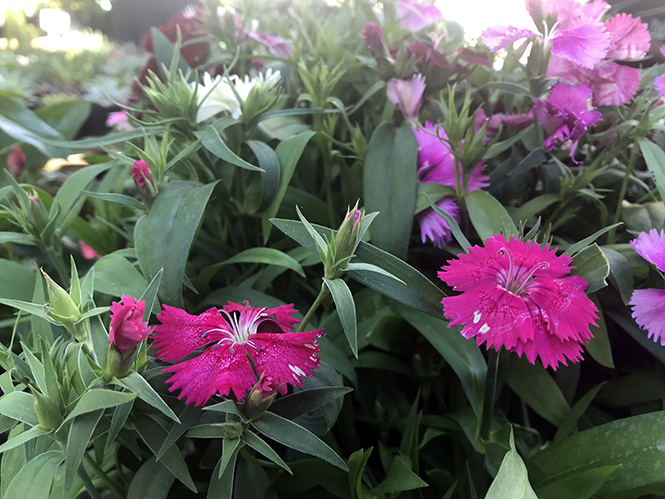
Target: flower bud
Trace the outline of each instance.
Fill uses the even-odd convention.
[[[33,236],[38,237],[40,236],[48,224],[49,218],[45,208],[38,196],[34,194],[28,197],[28,216],[29,222],[32,226],[33,230]]]
[[[150,184],[154,183],[152,181],[149,165],[143,160],[137,160],[132,167],[131,173],[134,179],[135,183],[140,191],[146,191],[146,179]]]
[[[382,28],[376,23],[369,22],[365,26],[363,32],[363,36],[367,49],[375,56],[379,56],[387,54],[387,49]]]
[[[41,429],[48,431],[54,430],[62,424],[63,420],[62,414],[58,408],[57,404],[30,385],[29,386],[33,396],[33,406]]]
[[[81,314],[79,308],[69,294],[64,289],[51,279],[49,275],[42,270],[42,273],[46,281],[51,308],[51,314],[58,316],[58,320],[61,320],[67,328],[68,322],[72,325],[81,318]]]
[[[105,371],[112,376],[118,378],[122,378],[128,375],[131,371],[134,360],[134,354],[136,350],[136,346],[123,352],[115,344],[110,343],[107,359],[107,363]]]
[[[243,414],[251,420],[257,419],[267,410],[274,400],[277,394],[281,390],[285,390],[285,386],[277,384],[275,379],[271,376],[262,376],[245,398],[241,407]]]
[[[360,232],[362,224],[363,214],[357,207],[357,202],[355,207],[347,212],[345,219],[341,225],[335,238],[335,258],[337,262],[353,255],[359,242]]]
[[[20,146],[15,146],[17,147],[12,148],[7,158],[6,163],[7,168],[14,178],[18,180],[20,176],[26,165],[26,157],[22,150]]]
[[[141,342],[145,340],[154,328],[148,326],[147,322],[142,321],[145,311],[145,302],[134,299],[127,295],[123,295],[120,303],[114,301],[110,307],[111,314],[111,327],[109,337],[110,343],[116,347],[120,352],[124,353],[135,347]]]

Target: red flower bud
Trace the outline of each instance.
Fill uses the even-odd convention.
[[[121,303],[113,302],[110,308],[111,312],[111,328],[109,336],[110,343],[116,346],[123,353],[145,340],[152,331],[154,327],[148,327],[148,323],[143,321],[145,309],[145,301],[133,300],[129,295],[123,295]]]
[[[149,165],[143,160],[138,160],[133,164],[131,173],[137,186],[142,190],[146,190],[145,181],[146,180],[152,183],[152,180]]]
[[[8,156],[6,161],[6,165],[11,174],[17,179],[19,178],[26,165],[26,157],[22,150],[20,146],[15,146],[17,147],[12,148]]]

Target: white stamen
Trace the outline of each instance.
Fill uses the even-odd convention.
[[[481,318],[482,314],[479,310],[477,310],[474,312],[474,316],[473,323],[475,324],[479,322]]]

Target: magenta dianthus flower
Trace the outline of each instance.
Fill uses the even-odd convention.
[[[488,350],[492,345],[497,350],[502,346],[521,355],[525,354],[532,364],[538,356],[544,366],[556,369],[560,362],[567,366],[566,358],[574,363],[582,359],[582,344],[586,344],[592,335],[588,325],[595,324],[596,307],[584,292],[588,284],[582,277],[570,275],[572,258],[567,255],[556,256],[546,243],[543,248],[537,243],[523,241],[514,237],[507,241],[504,235],[495,235],[485,241],[485,247],[474,246],[441,269],[438,276],[456,291],[462,291],[460,295],[443,299],[444,314],[450,321],[449,326],[463,325],[462,335],[467,338],[475,337],[478,345],[485,343]]]
[[[665,310],[662,305],[665,301],[665,290],[655,289],[634,290],[630,303],[633,309],[632,316],[640,326],[648,331],[648,337],[658,341],[665,347]],[[665,231],[652,229],[648,234],[644,232],[631,242],[633,249],[646,260],[655,265],[661,272],[665,270]]]
[[[589,127],[601,120],[601,113],[595,110],[589,110],[588,106],[592,91],[584,85],[571,85],[558,83],[553,86],[549,97],[545,100],[535,99],[534,104],[534,112],[546,130],[550,135],[542,144],[547,152],[559,145],[570,143],[570,157],[575,163],[579,163],[574,157],[576,147],[580,139],[586,132]]]
[[[170,391],[181,389],[180,398],[186,397],[186,402],[201,406],[216,393],[226,397],[232,391],[237,400],[241,400],[247,391],[251,389],[262,376],[285,393],[287,384],[302,386],[302,377],[311,377],[311,370],[317,368],[319,363],[317,339],[323,335],[323,330],[314,330],[296,333],[290,331],[298,321],[292,316],[297,312],[290,304],[270,309],[253,307],[229,302],[223,309],[212,308],[195,317],[178,308],[166,306],[157,319],[162,323],[155,328],[156,336],[151,348],[158,349],[157,356],[168,361],[177,361],[204,347],[203,351],[192,359],[177,363],[163,371],[173,374],[167,382],[172,384]]]
[[[455,189],[458,182],[462,182],[462,170],[461,165],[457,165],[457,177],[455,171],[455,159],[447,145],[439,139],[447,140],[447,136],[442,126],[436,126],[430,122],[426,122],[422,128],[415,127],[414,131],[418,145],[417,175],[419,183],[434,183],[448,186]],[[440,248],[447,244],[452,239],[452,233],[447,221],[436,213],[433,209],[428,207],[416,215],[421,229],[421,237],[423,244],[428,239],[436,246]],[[475,168],[469,177],[466,186],[466,193],[489,186],[489,177],[483,174],[485,164],[481,161]],[[460,219],[458,207],[452,196],[447,196],[437,201],[436,205],[451,216],[459,223]],[[460,189],[464,186],[460,185]]]

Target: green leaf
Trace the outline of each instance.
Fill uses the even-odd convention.
[[[99,367],[105,366],[110,344],[109,335],[101,319],[98,315],[90,320],[90,326],[92,345],[93,345],[94,359]],[[85,355],[82,352],[81,355]]]
[[[584,413],[597,394],[602,389],[606,382],[602,382],[587,392],[571,409],[562,422],[555,436],[554,441],[555,444],[559,443],[569,435],[577,430],[577,422]]]
[[[404,285],[407,285],[402,280],[391,274],[385,270],[375,265],[364,263],[350,262],[352,263],[348,263],[344,271],[348,272],[352,271],[361,272],[373,272],[390,278]]]
[[[146,306],[143,319],[146,323],[149,321],[152,310],[159,310],[159,302],[157,296],[163,273],[163,269],[160,269],[140,297],[138,301],[145,301]]]
[[[594,495],[607,481],[612,473],[621,467],[621,464],[610,466],[605,466],[589,470],[570,478],[557,481],[538,489],[537,492],[538,499],[559,499],[563,498],[588,499],[595,497]]]
[[[167,451],[163,453],[160,462],[166,466],[170,472],[188,488],[196,493],[197,490],[189,472],[187,465],[177,445],[173,445]],[[166,430],[156,421],[143,416],[138,418],[135,424],[137,432],[141,438],[155,455],[160,452],[160,447],[167,434]]]
[[[123,295],[129,295],[136,299],[144,292],[148,285],[148,283],[135,266],[126,259],[116,254],[110,254],[104,256],[96,262],[93,268],[95,272],[94,289],[98,291],[114,297],[119,297]]]
[[[66,446],[65,461],[65,481],[64,488],[67,492],[71,487],[89,443],[91,437],[104,412],[103,410],[97,410],[80,416],[73,421],[70,427]]]
[[[205,125],[200,132],[195,132],[195,135],[200,139],[203,146],[214,155],[223,160],[235,166],[253,171],[264,172],[263,169],[249,163],[238,156],[230,149],[222,139],[219,132],[212,125]]]
[[[523,460],[516,451],[515,446],[513,432],[511,426],[510,443],[511,448],[505,455],[496,476],[491,485],[484,499],[538,499],[529,481],[527,470]]]
[[[224,472],[220,478],[219,471],[222,462],[222,458],[218,461],[211,478],[208,489],[207,499],[232,499],[235,469],[238,453],[236,452],[231,456]]]
[[[143,217],[137,222],[134,233],[137,256],[145,278],[152,279],[163,268],[163,275],[160,287],[160,296],[164,302],[184,309],[182,289],[188,255],[198,227],[201,222],[205,207],[211,195],[216,183],[201,186],[193,182],[175,181],[167,184],[157,197],[149,214]]]
[[[158,461],[170,447],[174,445],[179,438],[193,425],[199,421],[202,413],[202,410],[190,404],[184,406],[178,417],[180,423],[177,423],[172,426],[162,444],[157,455]]]
[[[168,79],[168,74],[164,74],[164,66],[168,72],[171,70],[171,63],[174,56],[175,48],[174,44],[156,27],[151,27],[151,34],[153,49],[159,73],[166,79]],[[191,69],[182,54],[178,54],[178,58],[176,70],[180,70],[185,74]]]
[[[539,415],[557,427],[561,425],[570,411],[569,407],[560,389],[544,367],[530,364],[526,358],[512,355],[509,369],[506,374],[506,382],[517,395]]]
[[[323,280],[330,291],[333,298],[340,321],[342,325],[348,342],[355,357],[358,358],[357,318],[356,315],[356,308],[352,294],[345,282],[341,279],[328,279],[324,278]]]
[[[139,398],[152,406],[177,423],[180,423],[179,419],[171,409],[164,401],[161,397],[141,375],[134,371],[121,379],[114,379],[114,383],[127,389],[136,394]]]
[[[26,464],[16,475],[5,492],[4,499],[16,498],[25,499],[49,499],[50,490],[55,478],[56,473],[65,457],[58,451],[47,451],[37,456]]]
[[[468,340],[460,334],[461,327],[448,328],[445,321],[431,317],[405,307],[397,307],[400,315],[425,337],[428,341],[448,363],[459,378],[468,399],[477,416],[481,412],[487,366],[484,358],[480,350],[473,341]]]
[[[49,434],[37,426],[33,426],[35,427],[30,428],[7,440],[4,444],[0,445],[0,453],[3,453],[7,451],[17,447],[35,438],[41,436]]]
[[[245,430],[244,435],[245,444],[260,453],[272,461],[290,474],[294,474],[289,467],[281,458],[268,444],[255,434],[249,430]]]
[[[639,497],[650,489],[662,491],[665,484],[662,471],[665,464],[665,454],[662,449],[665,438],[665,410],[621,419],[573,434],[557,445],[551,446],[528,459],[529,468],[532,472],[533,482],[539,489],[554,482],[573,478],[588,470],[602,467],[624,465],[614,471],[598,492],[600,497],[611,497],[615,494],[620,497]]]
[[[337,454],[337,453],[315,435],[306,429],[282,417],[272,413],[267,412],[262,415],[260,419],[256,420],[251,423],[254,428],[270,438],[286,446],[314,456],[318,457],[343,470],[348,471],[347,465]]]
[[[402,303],[436,317],[440,317],[442,313],[441,300],[445,296],[441,290],[418,271],[400,259],[370,244],[361,241],[356,250],[356,259],[353,263],[368,263],[378,266],[404,282],[406,286],[395,280],[380,274],[361,271],[349,271],[347,274],[360,283]],[[272,223],[280,230],[304,247],[316,254],[316,249],[310,236],[301,222],[292,220],[272,219]],[[328,228],[319,225],[313,224],[314,229],[320,234],[328,238],[336,232]]]
[[[43,140],[47,138],[58,140],[64,140],[63,136],[43,121],[37,115],[14,100],[0,95],[0,130],[4,131],[9,136],[19,141],[27,143],[37,148],[48,157],[66,157],[68,153],[63,147],[54,146]]]
[[[81,194],[88,197],[104,201],[116,203],[131,207],[143,211],[145,208],[142,202],[135,198],[123,194],[115,193],[100,193],[88,191],[82,191]]]
[[[275,198],[279,184],[281,168],[279,159],[275,151],[269,146],[263,142],[253,140],[245,142],[253,152],[257,159],[260,166],[264,171],[262,175],[262,194],[260,203],[257,211],[261,212],[267,209]]]
[[[589,353],[594,360],[603,366],[611,369],[615,368],[613,358],[611,345],[603,312],[600,302],[595,294],[588,296],[594,303],[598,309],[597,320],[598,327],[591,325],[590,330],[593,335],[588,344],[584,345],[585,350]]]
[[[301,222],[314,243],[318,255],[322,262],[326,262],[328,255],[328,246],[326,242],[307,220],[301,212],[298,206],[296,204],[296,211],[299,218]]]
[[[597,244],[595,243],[574,255],[572,265],[575,267],[570,274],[580,276],[588,282],[589,286],[586,291],[587,295],[593,293],[607,286],[606,278],[610,275],[610,266],[607,258]]]
[[[402,457],[397,455],[392,461],[386,477],[383,482],[373,489],[372,493],[381,494],[391,494],[426,487],[429,485],[415,474],[405,462]]]
[[[511,235],[518,236],[518,231],[512,219],[501,203],[495,199],[492,195],[482,190],[475,190],[468,194],[465,198],[466,205],[470,219],[480,238],[484,241],[496,234],[504,234],[508,239]]]
[[[647,166],[653,178],[657,188],[660,194],[661,200],[665,200],[665,152],[656,144],[646,139],[638,139],[639,145]]]
[[[374,244],[388,252],[402,258],[406,257],[416,205],[417,183],[417,155],[418,145],[410,124],[405,122],[398,128],[391,124],[384,122],[374,131],[367,150],[363,175],[363,195],[367,211],[380,211],[380,215],[374,222],[370,230]]]
[[[83,99],[74,99],[43,106],[35,110],[35,114],[49,125],[62,134],[66,139],[70,140],[74,138],[90,115],[92,103]]]
[[[114,443],[117,436],[124,426],[133,408],[134,400],[128,402],[120,405],[115,408],[107,436],[104,452],[106,453],[113,443]]]
[[[6,394],[0,398],[0,414],[25,423],[32,426],[38,426],[38,421],[34,409],[32,395],[25,392],[15,391]]]
[[[623,224],[620,222],[609,226],[601,228],[593,234],[572,245],[567,249],[565,253],[573,257],[578,253],[580,253],[588,247],[602,235],[619,226]]]
[[[619,292],[623,301],[624,305],[628,305],[631,299],[634,287],[634,283],[632,267],[625,256],[615,250],[600,247],[609,263],[610,269],[610,281]]]
[[[366,452],[362,449],[357,450],[350,456],[348,462],[349,470],[349,486],[352,494],[351,499],[363,499],[362,490],[362,477],[363,473],[373,449],[369,448]]]
[[[220,459],[218,467],[216,468],[217,472],[217,477],[221,479],[222,476],[225,472],[231,460],[236,456],[242,441],[240,438],[231,438],[227,437],[223,438],[222,445],[222,455]]]
[[[297,164],[305,148],[316,132],[306,131],[283,141],[278,145],[275,151],[278,157],[281,168],[279,183],[274,198],[264,213],[262,221],[264,242],[267,242],[270,233],[271,227],[270,219],[276,216],[278,211],[294,173]]]
[[[144,138],[146,133],[146,128],[140,127],[133,130],[117,133],[113,133],[98,137],[89,138],[73,141],[58,140],[42,137],[44,144],[76,150],[82,150],[89,149],[111,144],[122,143],[133,139]],[[166,126],[151,126],[147,129],[154,134],[165,132]]]
[[[513,211],[511,216],[514,222],[518,225],[520,221],[526,221],[530,218],[536,215],[550,206],[559,201],[559,195],[550,193],[534,197]]]
[[[127,499],[166,499],[175,479],[172,473],[161,463],[156,461],[154,456],[151,456],[140,468],[134,477],[129,487],[127,494]]]
[[[199,283],[202,287],[207,286],[212,278],[219,269],[226,265],[241,263],[260,263],[270,265],[275,265],[291,269],[304,277],[305,275],[300,263],[292,257],[277,249],[261,247],[255,247],[241,252],[230,258],[219,263],[209,266],[202,271],[199,277]]]
[[[274,401],[270,408],[271,411],[285,418],[292,420],[300,416],[317,409],[339,398],[352,391],[350,387],[336,386],[328,386],[326,387],[297,391],[285,396],[281,397]]]
[[[484,156],[483,159],[485,160],[490,159],[496,156],[509,149],[514,144],[525,136],[529,132],[530,128],[527,128],[511,136],[510,138],[492,145]]]
[[[136,398],[136,395],[132,393],[125,393],[103,389],[91,389],[84,393],[79,399],[74,408],[68,415],[64,422],[70,421],[81,414],[85,414],[99,410],[118,406]]]
[[[426,196],[429,204],[432,209],[440,216],[445,219],[449,226],[456,240],[460,245],[465,252],[468,252],[468,249],[471,245],[468,240],[464,235],[456,221],[452,216],[441,209],[428,197]]]
[[[25,301],[31,300],[35,286],[35,273],[22,265],[12,261],[4,259],[0,259],[0,275],[3,277],[0,280],[0,297]]]
[[[18,232],[0,231],[0,244],[9,243],[28,245],[34,246],[36,243],[32,237],[26,234],[20,233]]]

